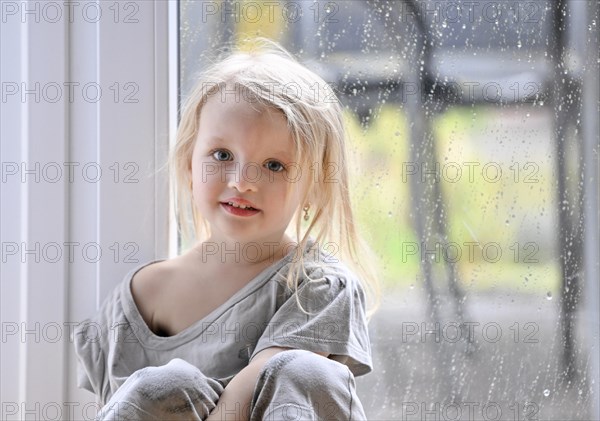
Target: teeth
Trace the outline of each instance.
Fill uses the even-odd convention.
[[[249,206],[243,205],[239,205],[235,204],[232,202],[228,202],[228,205],[239,208],[244,209],[254,209]]]

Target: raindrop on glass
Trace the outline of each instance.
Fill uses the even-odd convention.
[[[546,297],[547,300],[552,300],[552,294],[551,292],[547,292]]]
[[[546,389],[543,391],[543,395],[546,397],[548,397],[550,394],[550,390]]]

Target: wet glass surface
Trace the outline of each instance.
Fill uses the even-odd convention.
[[[369,419],[437,420],[588,420],[597,409],[598,322],[593,311],[598,299],[587,295],[598,276],[584,277],[584,230],[584,226],[582,204],[586,194],[597,194],[598,181],[584,176],[585,145],[582,127],[586,73],[599,69],[587,47],[597,34],[597,16],[589,15],[586,1],[416,1],[216,2],[182,1],[180,7],[180,87],[183,98],[189,92],[195,73],[205,66],[213,52],[228,42],[240,44],[257,34],[279,41],[336,89],[344,105],[355,166],[352,194],[367,238],[378,256],[384,290],[382,305],[370,324],[375,370],[356,381]]]

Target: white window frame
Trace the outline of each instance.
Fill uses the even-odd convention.
[[[73,181],[64,172],[57,182],[49,183],[42,173],[27,175],[24,184],[16,175],[1,181],[1,244],[19,244],[18,255],[2,255],[0,300],[2,333],[0,400],[9,419],[41,419],[55,417],[60,410],[59,419],[90,419],[94,414],[94,396],[76,386],[76,360],[69,335],[74,324],[96,313],[103,300],[131,269],[151,260],[168,257],[174,234],[169,235],[169,190],[165,170],[158,172],[167,159],[169,140],[176,119],[177,59],[177,1],[80,1],[66,7],[67,2],[52,2],[63,13],[59,19],[45,0],[2,2],[0,49],[0,78],[3,84],[29,88],[40,82],[40,101],[30,94],[22,101],[14,96],[0,102],[1,162],[22,164],[29,169],[48,164],[66,171],[73,169]],[[88,82],[103,89],[100,101],[87,100],[80,88]],[[104,172],[94,183],[83,179],[81,168],[90,163]],[[52,103],[42,92],[51,82],[63,88],[62,97]],[[41,250],[55,242],[63,255],[53,263]],[[72,249],[72,262],[67,258],[68,246],[64,243],[80,243]],[[40,251],[22,256],[21,249],[34,249],[37,242]],[[70,99],[66,82],[78,82]],[[82,255],[82,245],[93,245],[89,254]],[[6,9],[8,2],[18,6],[17,13]],[[129,94],[129,100],[138,99],[138,103],[124,103],[124,97]],[[102,257],[94,259],[92,251],[102,250]],[[136,183],[124,183],[127,174]],[[101,17],[94,15],[94,10],[102,10]]]

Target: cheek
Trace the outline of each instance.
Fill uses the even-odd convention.
[[[206,170],[207,164],[205,161],[198,159],[193,159],[191,166],[191,172],[192,178],[194,183],[198,183],[204,181],[206,178],[207,171]]]
[[[195,198],[209,196],[217,187],[219,183],[219,178],[218,174],[214,175],[207,171],[203,171],[203,167],[201,164],[197,166],[195,164],[192,169],[193,193]]]
[[[299,205],[299,197],[300,195],[295,184],[283,183],[278,187],[277,198],[279,202],[281,207],[289,214],[293,213]]]
[[[210,177],[205,177],[204,180],[202,178],[194,179],[193,190],[195,195],[201,197],[205,197],[213,195],[218,189],[219,184],[218,182],[218,178]]]
[[[288,194],[289,200],[298,203],[302,198],[303,193],[306,188],[307,183],[306,180],[306,176],[302,176],[288,183],[289,190]],[[303,174],[307,170],[303,170]]]
[[[205,184],[209,182],[213,182],[213,179],[218,179],[220,175],[221,167],[219,164],[205,159],[199,159],[192,162],[192,176],[194,183],[201,183]]]

